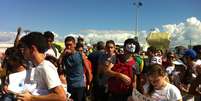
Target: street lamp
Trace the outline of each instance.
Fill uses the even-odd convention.
[[[141,2],[138,0],[136,0],[133,4],[135,7],[136,5],[136,36],[134,37],[137,41],[138,39],[138,10],[140,7],[141,5],[142,7],[142,2]]]

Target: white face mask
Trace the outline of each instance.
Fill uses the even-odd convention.
[[[126,49],[129,53],[130,52],[134,53],[136,49],[136,46],[132,43],[130,44],[126,44]]]

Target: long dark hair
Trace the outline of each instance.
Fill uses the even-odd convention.
[[[5,53],[6,57],[5,56],[6,67],[9,71],[14,72],[11,70],[13,70],[15,66],[14,66],[9,63],[10,61],[14,61],[16,65],[16,66],[20,66],[21,65],[25,67],[26,68],[25,64],[27,63],[27,62],[24,57],[22,53],[19,49],[15,47],[10,47],[12,48],[8,48]]]

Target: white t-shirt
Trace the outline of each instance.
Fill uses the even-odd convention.
[[[9,75],[9,81],[8,90],[9,90],[16,93],[23,93],[25,91],[33,92],[35,90],[36,86],[36,84],[33,79],[34,75],[34,68],[29,68],[31,69],[20,71],[22,72],[18,72],[10,74]]]
[[[55,48],[56,52],[57,52],[57,56],[56,57],[55,51],[51,48],[49,48],[45,53],[46,56],[49,55],[54,57],[58,59],[60,56],[60,55],[59,51]]]
[[[154,99],[156,100],[154,101],[176,101],[182,99],[181,93],[177,87],[169,83],[167,83],[167,84],[163,89],[159,90],[155,90],[155,91],[152,95],[151,97]]]
[[[34,80],[37,84],[36,90],[37,89],[34,93],[36,95],[45,95],[49,93],[49,90],[57,86],[61,86],[62,84],[60,80],[57,72],[57,68],[50,62],[46,60],[45,60],[37,66],[35,70]]]

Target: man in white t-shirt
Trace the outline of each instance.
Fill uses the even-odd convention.
[[[28,60],[30,60],[34,63],[36,67],[34,76],[34,80],[36,83],[36,91],[31,94],[30,92],[24,92],[23,94],[19,94],[17,97],[17,99],[24,101],[66,101],[66,96],[65,92],[58,75],[56,67],[51,63],[50,62],[45,60],[45,56],[44,52],[47,51],[48,47],[47,41],[46,40],[44,36],[39,32],[32,32],[27,35],[23,37],[22,37],[21,41],[23,45],[24,43],[24,49],[23,53],[24,57]]]
[[[54,34],[52,32],[48,31],[46,31],[45,33],[44,31],[44,36],[46,39],[48,43],[48,49],[45,53],[45,55],[49,55],[54,57],[58,59],[60,56],[60,54],[58,50],[55,45],[53,45],[54,38]]]

